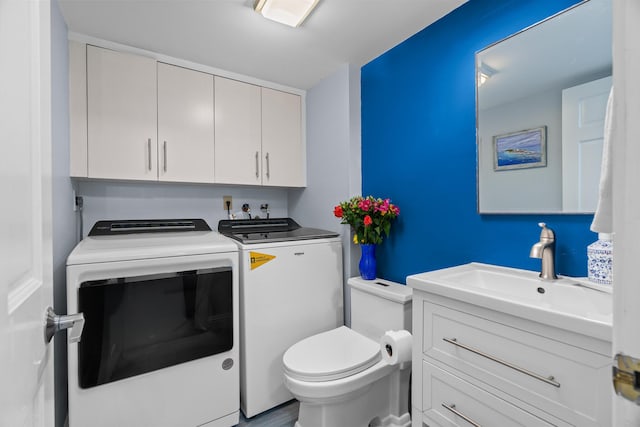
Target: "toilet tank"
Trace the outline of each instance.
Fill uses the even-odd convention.
[[[378,342],[386,331],[404,329],[411,332],[411,312],[412,288],[393,282],[381,279],[365,280],[359,277],[348,279],[351,295],[351,329],[364,335]]]

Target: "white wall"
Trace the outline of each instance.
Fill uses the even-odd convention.
[[[605,77],[609,69],[595,73],[577,76],[572,80],[539,93],[509,103],[478,111],[478,121],[482,124],[479,134],[480,140],[478,144],[480,212],[561,212],[563,208],[562,191],[562,90]],[[535,128],[547,125],[547,167],[494,171],[493,136]]]
[[[54,308],[57,313],[63,314],[67,313],[66,300],[66,257],[75,245],[75,215],[73,211],[73,194],[72,183],[69,177],[69,138],[67,29],[57,1],[51,1],[51,41],[52,121],[52,190],[53,254]],[[60,336],[54,343],[55,413],[55,426],[62,426],[67,415],[67,352],[66,341]]]
[[[345,284],[348,277],[359,275],[357,265],[358,249],[350,242],[350,231],[348,225],[341,225],[339,220],[333,215],[333,207],[341,201],[361,193],[360,122],[360,68],[345,64],[336,72],[322,81],[307,92],[307,188],[303,189],[290,190],[289,201],[289,211],[291,216],[303,225],[331,230],[342,233],[344,273]],[[345,322],[349,324],[350,317],[348,292],[345,292]]]
[[[204,218],[214,231],[220,219],[227,219],[227,213],[223,206],[223,196],[228,195],[232,196],[233,212],[241,214],[241,205],[246,202],[250,205],[252,216],[266,217],[259,209],[261,204],[269,203],[271,218],[288,216],[287,190],[280,188],[185,184],[148,182],[77,181],[78,195],[82,196],[84,201],[83,214],[83,236],[85,236],[97,220],[133,219]]]
[[[562,210],[562,125],[561,121],[562,111],[562,91],[553,89],[515,102],[485,110],[479,112],[479,121],[482,125],[480,132],[479,154],[480,212],[557,212]],[[494,171],[494,159],[493,136],[540,127],[547,126],[547,167]]]

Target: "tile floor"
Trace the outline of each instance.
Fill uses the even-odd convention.
[[[294,427],[297,418],[299,406],[299,402],[295,400],[292,400],[268,411],[257,415],[250,419],[246,419],[240,411],[240,421],[237,427]]]

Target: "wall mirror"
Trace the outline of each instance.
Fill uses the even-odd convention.
[[[594,213],[597,201],[606,105],[611,85],[611,30],[611,0],[588,0],[477,52],[476,57],[477,192],[479,213]]]

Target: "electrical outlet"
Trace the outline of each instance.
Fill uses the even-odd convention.
[[[232,196],[223,196],[223,210],[227,211],[228,209],[229,211],[233,210],[232,200]]]

